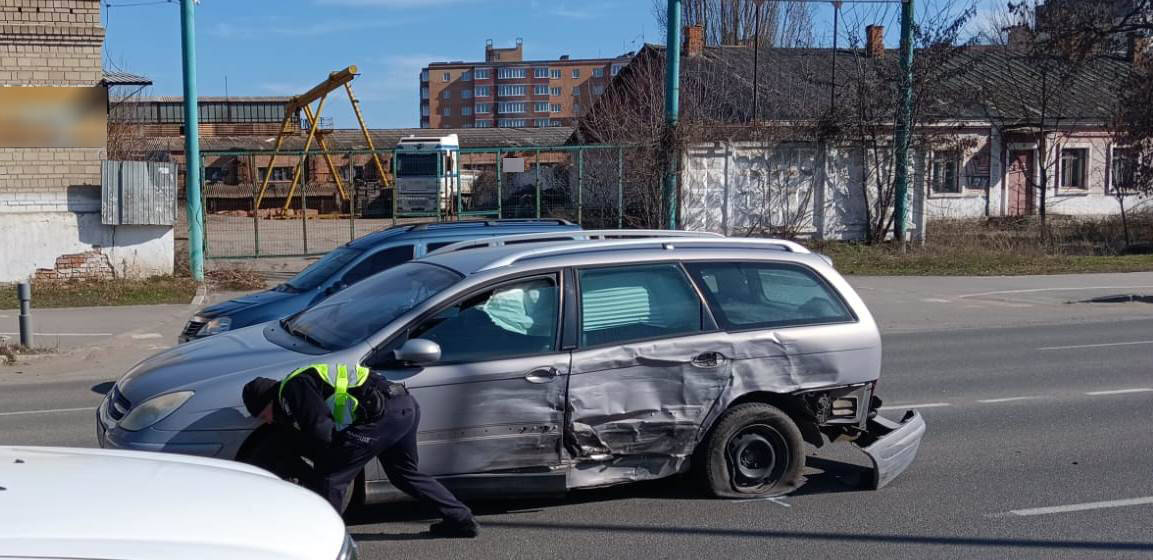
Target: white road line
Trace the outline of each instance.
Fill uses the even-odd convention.
[[[113,336],[113,333],[50,333],[34,332],[33,336],[56,336],[71,337],[102,336]],[[12,332],[0,332],[0,335],[7,335],[12,336],[17,335],[20,333]]]
[[[925,403],[921,404],[895,405],[879,407],[879,410],[901,410],[908,409],[931,408],[946,407],[951,406],[951,403]]]
[[[1129,389],[1110,390],[1090,392],[1084,393],[1089,396],[1099,396],[1123,394],[1149,392],[1153,392],[1153,388],[1133,388]]]
[[[85,407],[83,408],[48,409],[40,410],[19,411],[9,412],[0,412],[0,416],[32,415],[33,414],[62,413],[67,412],[94,411],[96,407]]]
[[[979,400],[976,402],[984,404],[989,404],[1011,402],[1036,399],[1043,398],[1039,396],[1019,396],[1017,397],[1013,397],[999,398]]]
[[[1142,341],[1137,341],[1110,343],[1079,345],[1044,347],[1036,349],[1040,351],[1064,350],[1075,349],[1099,348],[1138,345],[1148,345],[1153,344],[1153,340],[1146,340]]]
[[[1153,504],[1153,497],[1137,498],[1095,502],[1047,507],[1013,510],[1008,513],[1019,516],[1030,516],[1091,510]]]
[[[994,291],[970,294],[966,294],[954,296],[961,299],[970,298],[974,298],[993,295],[1033,293],[1043,292],[1060,291],[1102,290],[1120,290],[1153,288],[1153,286],[1097,286],[1093,287],[1077,287],[1025,289]]]
[[[141,334],[137,334],[131,335],[131,338],[137,340],[162,338],[164,335],[157,333],[145,333]]]

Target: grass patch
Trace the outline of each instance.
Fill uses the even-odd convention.
[[[265,290],[266,284],[263,275],[258,272],[242,269],[219,269],[206,272],[206,277],[215,289],[230,291],[250,291]]]
[[[197,291],[197,283],[190,278],[167,276],[159,276],[154,278],[135,280],[124,279],[91,281],[34,281],[32,285],[32,308],[84,307],[102,306],[168,304],[188,304]],[[19,307],[15,284],[0,284],[0,309],[15,309]]]
[[[0,364],[7,365],[13,365],[17,363],[22,356],[50,354],[56,353],[54,349],[37,347],[26,347],[18,344],[14,345],[5,343],[0,343]]]

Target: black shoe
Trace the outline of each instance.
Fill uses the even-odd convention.
[[[434,537],[449,538],[476,538],[479,534],[479,526],[475,520],[470,518],[466,521],[460,522],[445,520],[431,525],[429,531],[430,535]]]

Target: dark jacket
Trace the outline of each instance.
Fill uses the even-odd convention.
[[[326,401],[334,392],[333,388],[322,380],[314,370],[309,370],[294,377],[284,384],[281,398],[275,399],[274,416],[276,422],[294,426],[298,435],[297,443],[302,455],[315,456],[328,450],[338,438],[335,423]],[[378,418],[383,411],[387,382],[374,375],[370,375],[367,381],[359,387],[350,388],[348,392],[360,402],[353,425],[370,422]]]

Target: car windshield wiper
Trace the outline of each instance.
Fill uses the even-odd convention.
[[[304,340],[310,344],[322,349],[328,350],[329,348],[318,340],[302,330],[293,328],[288,321],[288,319],[281,319],[280,324],[288,333]]]

